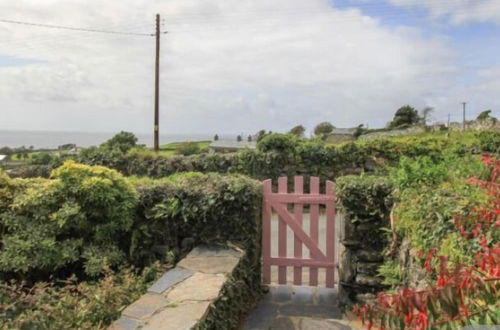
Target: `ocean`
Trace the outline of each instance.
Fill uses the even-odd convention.
[[[55,149],[61,145],[70,143],[75,144],[80,147],[86,147],[98,145],[110,138],[117,133],[101,133],[79,132],[59,132],[37,131],[18,131],[0,130],[0,147],[19,147],[23,146],[28,147],[32,146],[36,149]],[[160,136],[160,144],[165,144],[171,142],[194,141],[212,140],[213,135],[205,134],[164,134]],[[140,143],[149,146],[153,145],[153,134],[136,134]]]

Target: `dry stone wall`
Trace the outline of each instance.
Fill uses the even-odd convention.
[[[156,282],[150,287],[146,293],[122,312],[122,316],[110,326],[109,330],[130,330],[135,329],[174,330],[200,328],[205,328],[203,325],[205,320],[214,316],[210,315],[216,313],[215,304],[221,295],[227,282],[231,279],[234,273],[244,258],[244,251],[228,248],[222,248],[214,246],[202,246],[194,249],[174,268],[168,271]]]
[[[390,227],[390,211],[392,207],[392,186],[388,178],[373,176],[348,176],[337,179],[337,194],[342,212],[344,214],[340,227],[340,242],[342,247],[339,259],[339,293],[342,304],[348,304],[355,302],[363,302],[373,297],[374,293],[384,288],[383,278],[378,275],[378,271],[384,260],[384,251],[388,245],[387,235],[384,229]]]

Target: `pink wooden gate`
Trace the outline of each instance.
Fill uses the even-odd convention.
[[[303,194],[303,177],[297,175],[294,179],[294,192],[287,193],[287,177],[278,178],[278,193],[273,193],[272,188],[272,180],[267,180],[263,182],[263,253],[263,282],[269,285],[271,281],[271,266],[278,266],[278,284],[287,284],[287,267],[293,267],[293,285],[303,285],[302,274],[303,267],[309,267],[309,286],[318,286],[318,269],[322,268],[326,269],[325,283],[327,287],[334,287],[335,256],[334,258],[335,235],[335,184],[327,180],[325,194],[320,194],[320,182],[318,177],[310,177],[310,194]],[[319,245],[319,229],[320,207],[321,203],[326,206],[326,230],[322,234],[326,235],[326,253],[322,252]],[[278,214],[278,257],[271,257],[271,242],[276,239],[271,232],[271,220],[273,210]],[[303,229],[304,204],[310,204],[309,236]],[[291,229],[294,235],[293,246],[293,256],[287,256],[287,226]],[[303,258],[302,253],[303,244],[309,251],[310,258]],[[293,214],[288,211],[288,204],[293,204]]]

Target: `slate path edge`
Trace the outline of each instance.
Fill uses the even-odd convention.
[[[351,313],[343,314],[339,306],[339,297],[337,289],[331,289],[320,287],[314,287],[283,285],[271,285],[268,292],[252,311],[250,311],[246,319],[242,322],[240,330],[266,330],[270,329],[275,330],[285,329],[290,330],[307,330],[311,329],[328,330],[337,330],[362,329],[364,328],[360,321]]]
[[[219,294],[225,283],[244,255],[243,251],[215,246],[199,246],[194,249],[174,268],[166,272],[137,300],[123,310],[121,317],[110,326],[108,330],[132,330],[141,329],[172,330],[189,329],[193,327],[205,318],[214,301],[218,298]]]

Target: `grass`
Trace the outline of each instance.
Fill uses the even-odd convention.
[[[172,156],[177,154],[177,151],[180,146],[187,142],[174,142],[163,145],[161,145],[159,155],[169,157],[167,156]],[[212,141],[189,141],[189,142],[197,144],[201,152],[202,151],[207,150]]]
[[[35,151],[27,151],[26,154],[26,158],[23,158],[23,154],[21,153],[16,153],[12,154],[9,158],[10,161],[20,162],[27,161],[31,160],[35,155],[44,153],[57,154],[63,154],[67,153],[67,150],[39,150]]]

